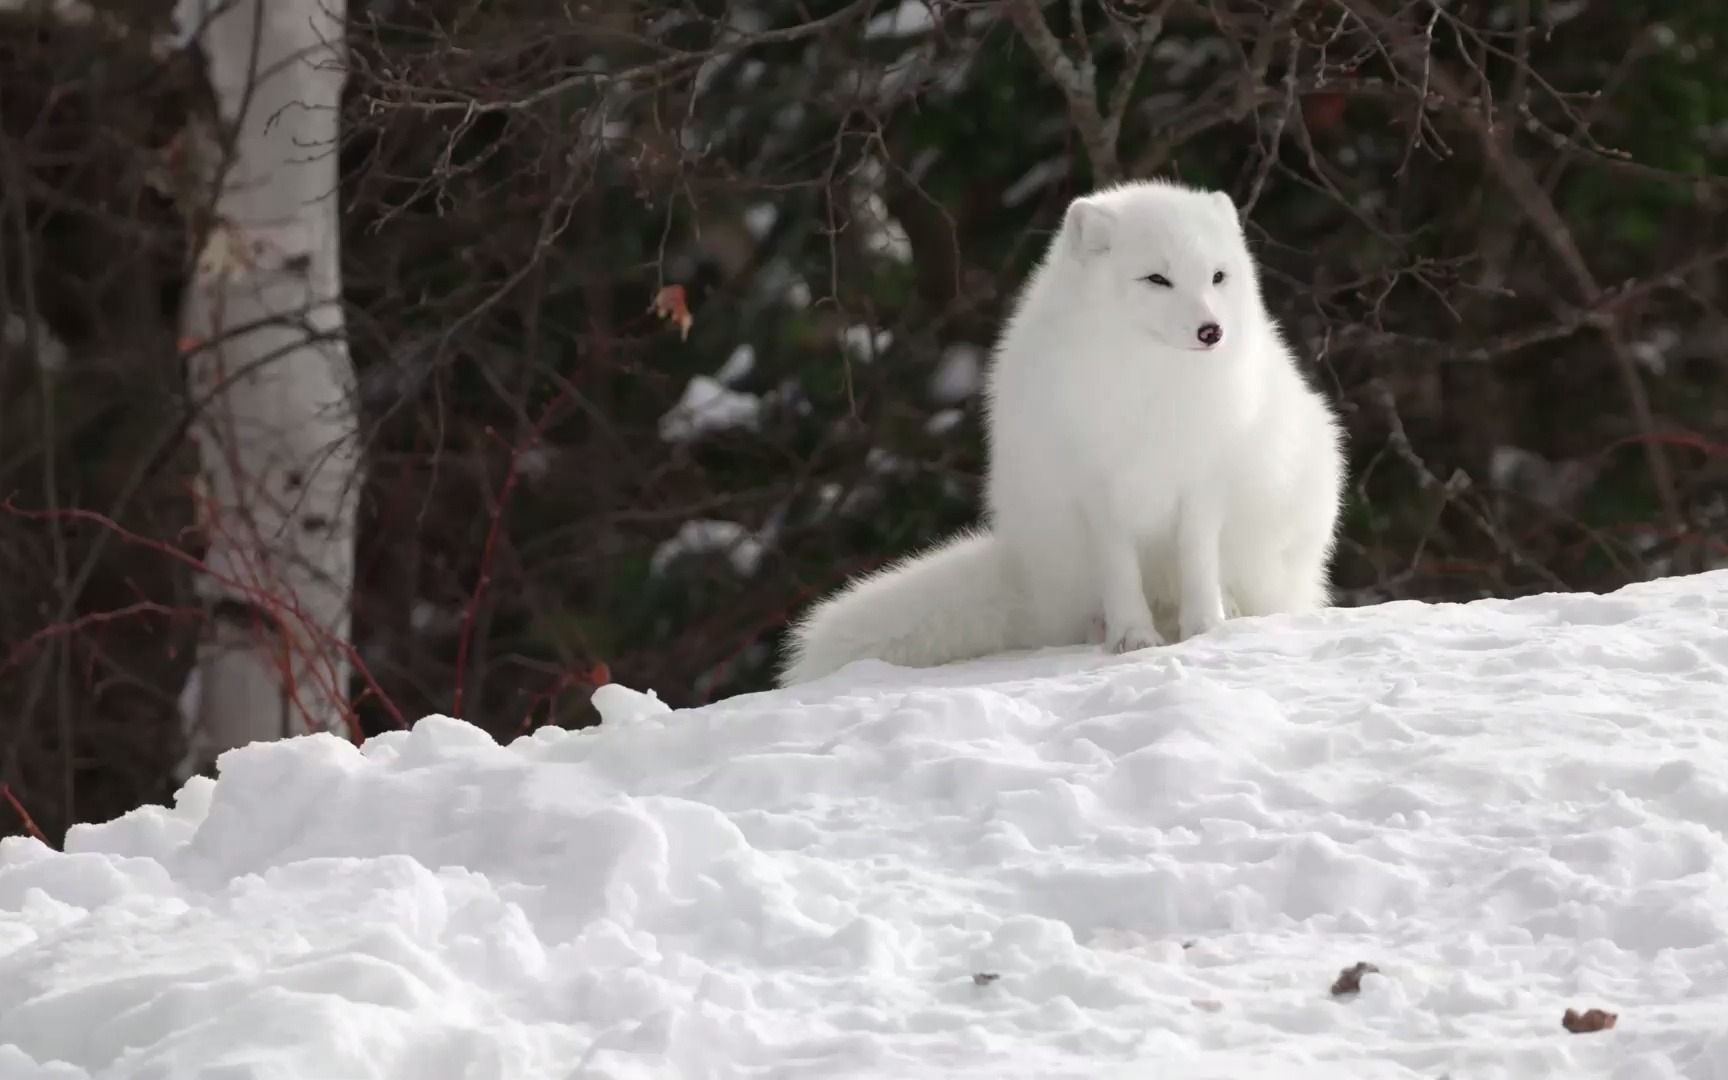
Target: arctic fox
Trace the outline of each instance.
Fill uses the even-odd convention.
[[[1043,259],[1022,289],[994,352],[986,386],[988,471],[984,525],[850,584],[817,605],[792,628],[780,685],[809,681],[863,658],[920,668],[1014,650],[1097,642],[1115,654],[1200,635],[1235,615],[1260,615],[1325,607],[1345,470],[1341,429],[1331,407],[1305,380],[1266,307],[1236,208],[1228,195],[1158,180],[1119,184],[1073,200]]]

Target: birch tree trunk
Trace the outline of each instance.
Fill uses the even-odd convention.
[[[210,616],[186,702],[187,752],[179,771],[187,776],[230,747],[312,731],[343,731],[349,719],[349,601],[354,575],[357,494],[361,477],[354,382],[340,305],[338,170],[339,107],[343,85],[345,0],[180,0],[180,17],[194,20],[219,112],[219,145],[202,150],[212,222],[181,313],[201,465],[203,521],[210,541],[199,588]]]

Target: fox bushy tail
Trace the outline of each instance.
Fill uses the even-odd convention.
[[[986,530],[962,532],[936,546],[853,581],[812,608],[792,629],[779,682],[785,687],[825,676],[855,660],[874,659],[905,667],[928,667],[1020,648],[1019,638],[1026,624],[1022,591],[1003,545]]]

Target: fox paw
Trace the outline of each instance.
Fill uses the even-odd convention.
[[[1122,654],[1163,645],[1165,641],[1151,625],[1139,626],[1131,626],[1107,630],[1103,645],[1105,652],[1113,654]]]
[[[1184,613],[1179,621],[1179,639],[1185,641],[1217,629],[1222,626],[1225,620],[1221,613],[1210,613],[1194,616]]]

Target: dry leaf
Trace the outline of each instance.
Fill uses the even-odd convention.
[[[1223,1010],[1224,1006],[1222,1001],[1215,999],[1209,999],[1195,998],[1190,1000],[1193,1006],[1207,1012],[1217,1013]]]
[[[986,985],[999,979],[1000,977],[998,973],[981,972],[973,974],[972,979],[975,985],[982,986]]]
[[[1591,1008],[1581,1014],[1575,1010],[1568,1008],[1563,1016],[1562,1025],[1566,1031],[1576,1034],[1591,1033],[1614,1028],[1618,1018],[1617,1014],[1597,1008]]]
[[[1342,996],[1359,992],[1362,978],[1367,974],[1378,973],[1379,969],[1373,963],[1359,962],[1342,970],[1330,989],[1333,996]]]
[[[658,291],[650,308],[651,313],[674,322],[679,327],[681,340],[686,340],[694,320],[688,308],[685,291],[682,285],[674,284],[663,287]]]

